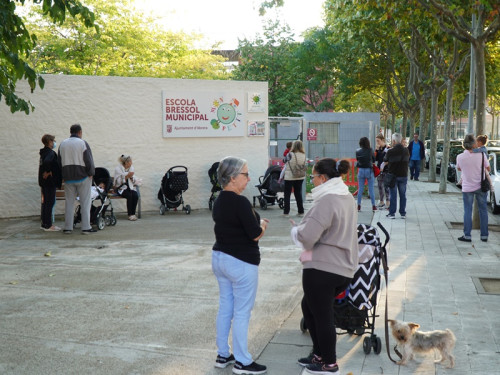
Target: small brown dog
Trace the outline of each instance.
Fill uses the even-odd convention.
[[[389,320],[391,327],[392,333],[398,344],[398,346],[402,351],[402,357],[398,364],[403,365],[407,364],[408,360],[413,359],[414,352],[428,352],[434,349],[440,350],[441,359],[434,362],[438,363],[442,363],[449,359],[448,368],[454,368],[454,357],[452,353],[454,348],[456,339],[452,331],[448,329],[444,330],[439,330],[424,332],[417,331],[420,325],[415,323],[408,323],[396,320]]]

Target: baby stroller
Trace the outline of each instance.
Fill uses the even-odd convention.
[[[163,215],[172,208],[175,212],[179,206],[182,205],[182,210],[186,212],[186,214],[190,214],[191,210],[190,205],[184,206],[183,194],[188,188],[188,182],[187,167],[183,166],[174,166],[168,170],[162,179],[161,186],[158,194],[158,198],[161,202],[160,211],[160,215]]]
[[[108,193],[112,186],[113,180],[110,176],[109,171],[105,168],[97,167],[95,170],[95,174],[93,178],[91,195],[92,201],[90,213],[90,223],[96,225],[99,230],[105,229],[105,226],[116,225],[117,221],[113,211],[112,203],[108,195]],[[74,226],[81,221],[81,205],[76,206],[74,220]]]
[[[218,181],[217,174],[217,170],[220,163],[219,162],[215,162],[208,171],[208,175],[210,179],[211,185],[212,183],[211,195],[209,199],[209,209],[212,210],[214,202],[218,195],[217,193],[222,190],[222,188]]]
[[[253,204],[254,208],[256,199],[258,199],[261,209],[266,210],[269,205],[273,205],[277,203],[282,210],[284,206],[284,198],[277,198],[277,192],[284,192],[284,186],[282,182],[281,185],[278,181],[281,173],[281,167],[276,165],[275,166],[271,166],[266,170],[265,175],[259,177],[259,184],[254,186],[258,188],[260,195],[253,197]]]
[[[373,347],[375,354],[380,354],[382,347],[381,339],[374,334],[376,313],[377,297],[380,286],[381,275],[380,274],[380,265],[383,261],[382,256],[386,264],[387,259],[386,246],[389,241],[390,237],[386,230],[381,223],[376,223],[384,233],[386,238],[383,246],[376,227],[371,226],[364,224],[359,224],[357,228],[358,236],[358,251],[359,257],[358,266],[351,283],[347,290],[336,297],[334,304],[334,315],[337,328],[345,331],[350,334],[363,335],[368,329],[370,336],[364,338],[363,345],[364,354],[369,354]],[[299,325],[303,333],[307,330],[303,317]]]

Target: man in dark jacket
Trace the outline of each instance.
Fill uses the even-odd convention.
[[[42,199],[41,218],[42,222],[41,229],[48,231],[58,231],[62,229],[52,224],[52,211],[55,204],[56,194],[56,189],[61,187],[61,174],[57,153],[53,150],[56,146],[55,137],[49,134],[44,134],[41,140],[45,147],[40,149],[40,153],[38,180],[39,186],[41,187]]]
[[[410,171],[410,179],[412,180],[419,181],[419,177],[421,160],[425,158],[425,151],[423,142],[419,140],[419,136],[416,132],[413,137],[413,141],[409,143],[408,149],[410,157],[410,163],[409,161]]]
[[[388,163],[388,173],[392,174],[396,176],[396,182],[394,187],[390,187],[390,201],[389,214],[385,216],[391,219],[395,219],[395,214],[397,207],[397,193],[399,193],[399,212],[402,219],[406,219],[406,193],[408,169],[408,163],[410,158],[408,149],[402,145],[402,136],[398,133],[394,133],[392,136],[392,148],[388,150],[383,160]]]
[[[82,128],[78,123],[70,127],[71,136],[63,141],[59,148],[59,161],[61,166],[64,183],[65,197],[65,220],[64,233],[68,234],[72,233],[74,218],[74,206],[75,200],[78,196],[80,201],[82,219],[81,224],[82,234],[88,234],[96,231],[90,226],[91,191],[92,177],[95,172],[94,163],[91,150],[87,142],[81,139],[82,135]]]

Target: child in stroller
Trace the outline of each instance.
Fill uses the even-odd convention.
[[[117,220],[113,212],[111,201],[108,196],[108,193],[111,188],[113,182],[107,169],[98,167],[95,170],[95,174],[93,180],[93,184],[91,188],[91,199],[92,201],[90,213],[90,223],[96,225],[100,231],[106,226],[112,225],[116,225]],[[81,206],[78,204],[75,210],[74,226],[81,221]]]
[[[208,174],[210,179],[211,185],[212,183],[211,195],[209,199],[209,209],[212,210],[214,201],[215,201],[218,195],[217,193],[221,191],[223,189],[222,188],[218,181],[217,174],[217,170],[219,166],[220,162],[214,162],[208,171]]]
[[[269,167],[266,171],[264,175],[259,177],[259,184],[255,186],[258,188],[260,195],[253,197],[253,204],[254,208],[256,199],[258,199],[261,209],[266,210],[269,205],[273,205],[277,203],[282,210],[284,206],[284,198],[278,198],[277,193],[284,191],[284,183],[279,181],[280,176],[281,172],[281,167],[277,165]]]
[[[188,188],[188,182],[187,167],[183,166],[174,166],[168,170],[162,179],[161,186],[158,192],[158,198],[161,202],[160,211],[160,215],[164,215],[167,210],[174,209],[176,212],[178,207],[182,204],[182,211],[186,211],[186,214],[190,214],[191,210],[190,205],[184,206],[183,194]]]

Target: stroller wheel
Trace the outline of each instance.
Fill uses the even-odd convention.
[[[109,216],[105,216],[104,218],[105,224],[106,226],[110,226],[111,224],[111,217]]]
[[[266,210],[267,208],[267,200],[265,198],[261,198],[260,201],[260,205],[261,209]]]
[[[381,353],[382,347],[381,339],[378,337],[376,337],[374,344],[374,351],[377,355]]]
[[[278,201],[279,208],[282,209],[284,208],[284,200],[283,198],[279,198]]]
[[[307,326],[306,326],[304,317],[302,317],[300,323],[300,329],[304,334],[307,330]]]
[[[189,214],[191,213],[191,209],[190,205],[186,205],[185,208],[186,214],[190,215]]]
[[[370,354],[372,346],[371,338],[369,337],[365,337],[363,341],[363,350],[366,355]]]
[[[105,227],[105,222],[103,217],[99,215],[96,218],[96,223],[99,230],[103,230]]]
[[[111,216],[111,224],[109,225],[114,226],[115,226],[117,222],[116,216],[113,213]]]
[[[159,210],[160,215],[164,215],[165,213],[165,206],[163,205],[160,206],[160,212]]]

